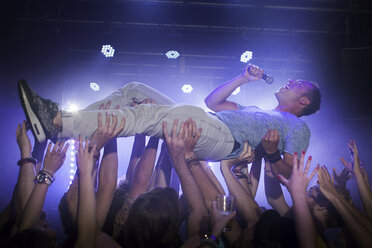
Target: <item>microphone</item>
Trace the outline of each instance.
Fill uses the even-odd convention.
[[[264,73],[261,78],[268,84],[272,84],[274,80],[273,76],[272,76],[268,74],[266,74]]]
[[[263,80],[268,84],[272,84],[274,80],[273,76],[272,76],[268,74],[263,73],[261,79]],[[248,67],[248,72],[251,73],[251,66]]]

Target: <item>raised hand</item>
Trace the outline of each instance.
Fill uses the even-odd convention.
[[[97,157],[95,157],[94,153],[96,150],[97,145],[96,143],[92,143],[92,141],[88,141],[88,139],[85,139],[85,142],[83,140],[81,136],[80,136],[78,140],[75,140],[75,144],[77,151],[76,157],[77,161],[77,164],[79,171],[80,174],[88,175],[92,175],[93,171],[93,168],[96,161]]]
[[[200,128],[197,130],[195,121],[193,121],[190,117],[185,123],[186,134],[185,135],[185,155],[191,157],[193,156],[193,151],[196,144],[201,134],[202,130],[202,128]]]
[[[279,139],[279,134],[277,130],[269,129],[265,135],[262,139],[262,145],[264,149],[267,154],[271,154],[275,153],[278,149]]]
[[[263,74],[263,70],[255,65],[249,64],[245,69],[244,73],[242,74],[244,78],[248,80],[249,81],[259,81]]]
[[[224,228],[228,223],[231,219],[232,220],[236,213],[235,211],[232,212],[227,215],[223,215],[218,212],[217,205],[216,201],[212,201],[211,206],[211,225],[212,231],[211,231],[213,235],[218,236],[220,235]]]
[[[185,140],[186,126],[185,122],[182,122],[180,128],[178,135],[177,134],[178,123],[178,119],[174,119],[173,126],[171,131],[171,135],[169,136],[167,129],[167,123],[163,121],[163,132],[164,138],[167,144],[168,151],[173,160],[177,160],[180,159],[184,160],[185,158]]]
[[[106,117],[105,124],[103,124],[102,119],[102,114],[100,113],[97,114],[97,118],[98,126],[97,130],[95,131],[91,139],[91,143],[90,144],[96,143],[96,155],[105,144],[111,139],[115,137],[124,129],[125,123],[125,119],[123,118],[119,126],[117,126],[118,122],[117,115],[113,114],[110,115],[107,111],[106,113]]]
[[[327,168],[324,166],[322,166],[318,174],[318,178],[319,186],[320,190],[325,197],[329,200],[331,201],[333,198],[334,197],[339,195],[339,194],[332,181],[331,177],[328,172]]]
[[[68,142],[65,145],[65,141],[59,142],[61,141],[57,141],[54,146],[51,150],[52,144],[51,142],[49,143],[47,148],[47,152],[44,158],[43,166],[43,170],[45,170],[51,173],[52,173],[53,176],[55,172],[58,171],[64,162],[66,155],[67,150],[69,146]]]
[[[286,186],[291,193],[292,195],[298,193],[305,193],[308,185],[309,183],[316,173],[319,167],[317,165],[317,168],[309,175],[311,176],[307,176],[310,166],[312,158],[310,155],[308,158],[305,167],[303,168],[305,153],[303,151],[300,157],[300,161],[298,162],[296,152],[293,158],[293,162],[292,173],[289,179],[288,180],[284,177],[282,175],[278,175],[278,177],[282,183]]]
[[[346,182],[351,178],[351,174],[347,168],[346,167],[339,173],[338,174],[335,168],[333,168],[333,181],[338,185],[341,187],[346,188]]]
[[[249,143],[244,143],[243,150],[239,157],[227,160],[225,160],[221,161],[221,165],[224,165],[229,167],[230,168],[231,168],[236,165],[243,163],[249,163],[253,161],[255,157],[254,152],[252,152],[251,148],[252,147],[247,144]]]
[[[31,143],[27,134],[27,130],[25,120],[24,122],[23,120],[22,125],[18,124],[16,132],[17,142],[18,145],[21,153],[21,158],[24,158],[31,157],[31,150],[32,148]]]
[[[360,170],[360,166],[361,164],[359,159],[358,150],[355,142],[352,138],[348,144],[349,150],[350,148],[351,158],[351,162],[345,161],[345,160],[342,156],[340,159],[343,164],[348,171],[353,174],[355,173],[355,170]],[[355,166],[356,165],[358,166]]]

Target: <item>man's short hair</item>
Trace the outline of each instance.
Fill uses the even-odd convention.
[[[319,87],[317,83],[309,81],[303,80],[301,80],[301,82],[305,82],[310,84],[312,87],[306,91],[303,95],[304,96],[305,96],[309,99],[310,103],[304,110],[303,115],[307,116],[317,112],[320,108],[321,100],[321,95]]]

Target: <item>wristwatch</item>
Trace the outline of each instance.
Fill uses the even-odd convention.
[[[40,170],[40,171],[36,177],[35,179],[35,183],[41,183],[39,184],[44,183],[48,185],[48,186],[52,184],[54,181],[55,180],[53,176],[48,172],[44,170]]]

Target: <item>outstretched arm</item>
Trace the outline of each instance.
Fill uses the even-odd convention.
[[[141,194],[147,192],[154,169],[154,165],[155,163],[159,139],[157,138],[151,137],[146,147],[136,165],[133,173],[131,182],[130,186],[129,195],[131,198],[135,199]]]
[[[24,161],[18,166],[20,166],[17,184],[16,185],[14,199],[16,219],[16,223],[18,226],[23,211],[30,196],[35,185],[34,181],[35,177],[34,164],[30,161],[25,160],[31,157],[31,144],[27,133],[26,124],[24,120],[22,125],[19,124],[16,131],[17,141],[20,150],[21,156],[21,161]]]
[[[29,228],[33,226],[39,218],[41,213],[48,188],[48,184],[46,184],[46,179],[42,182],[36,183],[30,196],[23,212],[20,224],[19,231],[22,231]],[[62,165],[65,159],[65,155],[69,145],[63,142],[61,143],[57,142],[51,150],[51,143],[49,143],[46,154],[44,160],[42,173],[44,170],[49,176],[53,177],[55,173]]]
[[[358,151],[356,144],[354,140],[351,140],[350,144],[349,142],[349,147],[352,153],[353,165],[353,174],[355,177],[358,187],[359,194],[363,204],[365,212],[368,218],[368,219],[372,221],[372,192],[368,183],[368,180],[365,180],[360,167],[360,161]]]
[[[105,146],[104,153],[99,170],[99,180],[96,198],[96,213],[98,225],[98,229],[101,229],[104,224],[108,212],[115,192],[116,186],[118,166],[117,145],[115,137],[121,132],[125,124],[124,118],[118,127],[118,123],[117,116],[106,113],[106,119],[103,125],[101,112],[97,116],[98,127],[93,136],[91,143],[96,143],[95,156],[98,161],[99,154],[102,147]]]
[[[288,189],[291,194],[293,200],[293,204],[295,217],[296,229],[301,248],[309,247],[310,248],[316,247],[316,234],[315,225],[312,218],[311,214],[306,198],[306,191],[308,184],[315,174],[317,170],[315,170],[311,173],[309,177],[307,175],[310,167],[311,159],[311,155],[308,159],[304,168],[303,168],[305,153],[303,152],[300,158],[300,162],[297,161],[297,156],[293,158],[293,167],[291,176],[289,180],[285,179],[283,176],[279,175],[279,178],[282,182]]]
[[[163,122],[163,132],[165,140],[167,144],[168,151],[173,163],[173,165],[179,177],[184,194],[189,207],[190,207],[190,213],[188,219],[188,237],[190,241],[192,237],[199,237],[200,230],[201,231],[205,232],[204,228],[206,228],[203,221],[208,215],[206,206],[205,206],[202,194],[189,169],[186,163],[185,156],[185,143],[186,123],[182,122],[177,136],[178,123],[178,119],[176,119],[173,124],[171,131],[171,135],[168,134],[166,122]],[[190,125],[189,121],[188,125]]]
[[[282,158],[278,149],[279,138],[279,134],[277,130],[269,129],[265,135],[262,139],[262,145],[264,149],[265,153],[265,157],[270,163],[272,172],[276,178],[279,174],[283,176],[288,179],[290,176],[292,171],[293,161],[293,155],[292,155],[288,153],[284,153],[284,154],[283,158]]]
[[[209,209],[212,201],[214,201],[216,197],[219,193],[218,189],[205,171],[202,167],[202,165],[195,155],[193,151],[197,141],[199,139],[202,129],[196,130],[196,126],[195,121],[191,121],[190,118],[186,123],[186,127],[185,144],[185,157],[187,165],[191,172],[202,193],[204,198],[205,204]],[[195,133],[197,135],[191,135]]]
[[[74,247],[95,247],[96,231],[96,209],[94,189],[94,181],[92,176],[93,172],[93,167],[97,160],[97,156],[94,156],[94,151],[96,148],[96,144],[92,145],[93,150],[88,148],[91,141],[85,140],[85,148],[81,137],[77,140],[75,142],[78,151],[77,156],[77,163],[79,171],[79,195],[78,208],[77,221],[78,235],[77,240]]]
[[[326,167],[323,166],[319,172],[318,178],[320,189],[322,193],[333,205],[341,216],[343,220],[354,237],[360,247],[369,247],[372,242],[372,222],[361,213],[339,193],[333,184],[330,176],[327,171]]]
[[[230,194],[236,196],[236,206],[239,211],[241,211],[244,217],[247,222],[247,227],[249,228],[255,225],[258,220],[261,213],[261,210],[255,201],[251,192],[249,189],[245,189],[234,175],[231,169],[233,165],[245,160],[245,159],[251,156],[251,152],[246,142],[244,145],[244,150],[240,156],[240,157],[236,159],[226,160],[221,161],[221,172],[224,177],[229,190]]]
[[[243,84],[247,83],[251,81],[257,81],[262,77],[263,71],[257,67],[250,65],[245,69],[244,73],[226,82],[219,86],[215,89],[205,98],[205,102],[208,108],[216,112],[227,110],[237,110],[238,108],[236,103],[226,99],[231,95],[234,90]]]
[[[285,200],[282,189],[281,188],[280,183],[277,178],[276,179],[271,171],[271,166],[269,162],[265,162],[265,170],[264,179],[265,193],[267,200],[267,201],[271,207],[277,211],[281,216],[283,216],[288,212],[289,208],[289,207]]]

